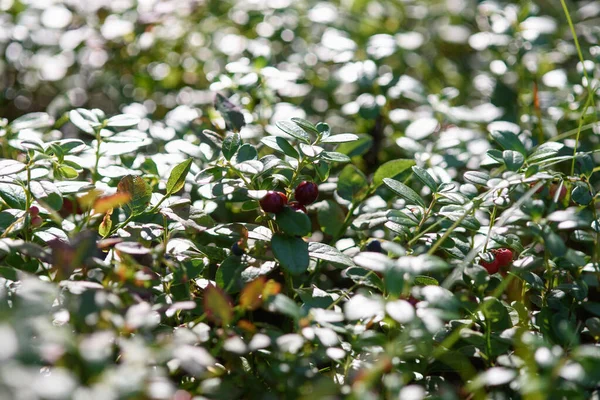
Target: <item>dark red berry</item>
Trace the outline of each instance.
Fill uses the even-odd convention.
[[[303,205],[308,205],[312,203],[317,199],[319,194],[318,187],[314,182],[304,181],[297,186],[295,190],[295,199]]]
[[[273,191],[269,191],[260,201],[261,208],[266,212],[273,213],[277,214],[282,211],[284,207],[287,203],[287,198],[285,194],[280,192]]]
[[[244,255],[245,253],[244,249],[236,242],[237,243],[234,243],[231,249],[231,250],[234,255],[239,257],[240,256]]]
[[[296,201],[294,201],[289,203],[289,207],[296,211],[301,211],[305,213],[306,215],[307,211],[307,210],[303,205]]]
[[[494,274],[498,272],[500,268],[500,266],[498,258],[494,258],[493,262],[488,263],[483,260],[480,261],[480,265],[481,265],[487,270],[490,275]]]
[[[510,265],[512,261],[513,257],[513,253],[510,249],[504,248],[502,248],[495,251],[495,258],[498,262],[500,267],[502,267]]]
[[[419,300],[414,297],[411,295],[410,295],[407,300],[414,308],[419,302]]]
[[[31,218],[31,225],[35,227],[37,227],[41,226],[43,222],[42,218],[38,215],[36,215]]]
[[[31,206],[29,209],[29,214],[33,217],[38,215],[39,213],[39,208],[36,206]]]
[[[61,217],[65,218],[71,215],[75,214],[79,215],[83,214],[83,210],[79,204],[77,200],[73,200],[73,201],[67,198],[63,198],[63,205],[59,213]]]
[[[366,250],[370,252],[376,252],[383,253],[383,248],[382,250],[381,242],[377,240],[373,240],[369,242],[366,247]]]

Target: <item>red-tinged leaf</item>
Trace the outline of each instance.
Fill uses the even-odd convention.
[[[213,321],[218,324],[225,326],[229,324],[233,317],[233,309],[230,298],[220,289],[212,285],[208,285],[205,290],[204,295],[204,306],[207,316]]]
[[[265,287],[266,282],[266,278],[262,276],[257,279],[247,284],[243,289],[240,296],[240,306],[245,309],[250,310],[254,310],[258,308],[262,303],[263,291]]]
[[[270,297],[280,293],[281,289],[281,284],[273,279],[269,279],[271,280],[267,281],[264,287],[262,294],[262,300],[265,301]]]
[[[95,200],[94,207],[95,213],[103,214],[110,210],[114,208],[119,207],[127,203],[131,200],[131,194],[124,192],[118,192],[112,195],[101,197]]]
[[[103,237],[107,237],[110,232],[112,228],[112,219],[111,221],[112,208],[111,210],[105,214],[101,223],[98,230],[99,234]]]
[[[133,214],[138,215],[144,211],[149,203],[152,195],[152,189],[140,176],[127,175],[121,179],[117,187],[119,193],[129,193],[131,200],[127,204]]]

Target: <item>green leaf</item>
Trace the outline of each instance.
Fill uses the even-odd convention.
[[[487,323],[491,325],[491,329],[494,331],[502,331],[508,329],[512,327],[512,325],[509,314],[505,306],[497,299],[493,297],[486,297],[483,303],[483,307],[482,311],[486,318]]]
[[[487,184],[491,176],[487,173],[482,171],[467,171],[469,172],[465,172],[463,177],[466,182],[471,183],[476,185],[487,186]]]
[[[297,139],[306,143],[310,143],[310,138],[307,132],[297,124],[293,122],[289,121],[278,121],[276,124],[277,127],[289,135]]]
[[[281,212],[276,215],[276,222],[283,232],[289,235],[296,236],[305,236],[311,233],[311,222],[308,216],[303,211],[296,211],[289,207],[285,207]]]
[[[517,172],[524,163],[525,159],[522,153],[510,150],[506,150],[502,152],[504,162],[506,165],[508,170]]]
[[[464,207],[459,205],[448,205],[440,208],[439,215],[447,217],[451,221],[456,222],[462,218],[460,225],[461,226],[473,231],[477,231],[482,226],[475,216],[470,215],[463,217],[466,211]]]
[[[332,152],[324,151],[320,153],[320,157],[325,160],[329,161],[346,163],[351,161],[349,157],[344,154],[337,152]]]
[[[355,265],[351,258],[344,254],[340,252],[337,248],[327,245],[323,243],[315,242],[310,242],[308,245],[309,257],[327,261],[340,266],[344,266],[351,267]]]
[[[77,154],[83,151],[88,147],[82,140],[76,139],[63,139],[50,142],[50,144],[52,147],[52,151],[47,151],[46,154],[52,154],[53,152],[58,155]]]
[[[383,178],[395,178],[402,173],[408,169],[415,165],[415,163],[413,160],[405,159],[398,159],[396,160],[388,161],[379,167],[376,171],[373,177],[373,183],[374,187],[379,187],[383,182]]]
[[[38,129],[51,127],[54,123],[54,119],[48,114],[44,112],[34,112],[22,116],[12,121],[9,125],[10,130],[14,132],[18,132],[25,129]]]
[[[418,286],[439,286],[439,282],[434,278],[428,276],[422,275],[417,275],[414,280],[414,284]]]
[[[346,276],[358,284],[373,287],[379,290],[380,292],[384,292],[384,284],[381,278],[371,270],[359,267],[350,267],[344,271]]]
[[[271,243],[273,252],[277,260],[285,270],[293,274],[301,274],[307,270],[309,263],[308,244],[300,238],[279,234],[275,234],[272,239]]]
[[[256,149],[252,144],[246,143],[239,148],[235,158],[235,162],[236,164],[251,160],[256,160],[258,157],[258,153]]]
[[[546,248],[550,251],[551,254],[557,257],[560,257],[565,255],[567,251],[566,245],[562,238],[557,234],[552,231],[549,227],[546,227],[543,232],[543,236]]]
[[[204,293],[204,297],[203,301],[204,305],[204,309],[208,317],[216,323],[226,327],[231,321],[233,317],[233,309],[230,298],[220,289],[210,284],[206,286]]]
[[[26,197],[24,189],[20,185],[11,183],[4,182],[0,182],[0,198],[11,208],[21,209],[25,209],[26,203]]]
[[[236,256],[230,256],[222,262],[217,271],[215,277],[215,283],[227,293],[236,293],[240,291],[242,287],[241,278],[241,273],[243,266],[240,262],[240,258]]]
[[[384,178],[383,183],[391,189],[395,193],[404,199],[410,204],[416,204],[421,206],[424,208],[426,207],[424,202],[422,198],[414,191],[410,188],[402,183],[392,179]]]
[[[245,121],[244,116],[239,107],[231,102],[229,99],[217,92],[215,99],[215,107],[219,112],[225,121],[227,129],[231,130],[238,131],[245,125]]]
[[[192,162],[192,159],[188,159],[174,167],[171,173],[167,182],[166,188],[166,192],[167,196],[177,192],[183,188],[185,184],[185,179],[190,170]]]
[[[418,179],[431,189],[433,193],[436,193],[438,188],[438,184],[437,183],[429,173],[425,170],[424,169],[417,166],[413,166],[412,168],[413,172]]]
[[[130,127],[139,124],[140,120],[138,116],[127,114],[119,114],[121,115],[116,115],[110,118],[106,122],[106,127]]]
[[[594,302],[584,302],[583,305],[584,308],[589,312],[597,316],[600,316],[600,303]]]
[[[226,160],[230,160],[239,148],[241,144],[240,134],[236,133],[231,133],[227,135],[222,144],[222,152]]]
[[[63,164],[58,167],[58,171],[61,176],[68,180],[76,179],[78,177],[78,173],[76,169],[72,167],[65,164]]]
[[[303,313],[301,308],[297,304],[297,303],[288,297],[282,294],[278,294],[269,298],[271,299],[268,302],[269,310],[278,312],[288,316],[294,319],[294,320],[298,320],[303,317]]]
[[[100,124],[96,115],[89,111],[84,109],[78,109],[70,111],[69,116],[69,120],[78,128],[84,132],[90,134],[94,135],[94,128],[99,127]]]
[[[337,151],[346,155],[350,158],[360,156],[364,154],[369,151],[373,144],[373,136],[365,134],[360,134],[362,135],[357,135],[358,139],[354,141],[341,144],[337,147]]]
[[[347,165],[341,172],[338,178],[337,189],[338,195],[344,199],[349,201],[353,201],[361,198],[368,190],[368,183],[364,174],[353,165]]]
[[[127,206],[134,215],[138,215],[144,211],[149,203],[152,195],[152,189],[144,180],[144,179],[138,176],[127,175],[121,179],[118,185],[118,192],[124,192],[129,194],[131,199]]]
[[[358,135],[347,133],[346,134],[342,134],[334,135],[327,137],[320,141],[323,143],[340,143],[353,142],[359,139]]]
[[[82,193],[87,192],[95,187],[94,185],[89,182],[85,181],[57,181],[55,183],[59,190],[63,195]]]
[[[26,165],[23,163],[15,160],[7,159],[0,159],[0,176],[10,175],[15,174],[25,169]]]
[[[296,150],[285,138],[281,137],[270,136],[268,137],[261,138],[261,142],[267,146],[273,149],[283,153],[295,159],[299,159],[300,156]]]
[[[337,203],[332,200],[327,200],[319,203],[319,207],[317,211],[317,216],[319,224],[323,233],[333,236],[336,236],[344,224],[345,217],[345,213]]]
[[[318,176],[321,181],[326,181],[328,178],[330,173],[331,165],[327,161],[321,160],[316,161],[318,162],[313,163],[313,165]]]
[[[405,286],[405,273],[399,269],[393,267],[388,269],[385,273],[385,278],[383,282],[385,286],[385,290],[389,296],[398,297],[402,294]]]
[[[492,138],[505,150],[512,150],[520,153],[524,155],[528,154],[523,144],[515,134],[509,131],[502,131],[496,130],[491,132]]]
[[[317,122],[316,128],[320,134],[324,135],[326,137],[329,135],[330,131],[330,127],[327,123],[323,122],[319,122],[318,124]]]
[[[315,134],[315,135],[319,135],[320,133],[316,126],[311,123],[311,122],[301,118],[293,117],[295,118],[291,118],[291,120],[303,129],[308,132],[311,132]]]
[[[589,187],[585,184],[581,182],[577,182],[574,187],[572,191],[571,196],[572,200],[578,204],[582,205],[586,205],[590,204],[593,198],[592,194],[590,192]]]
[[[583,153],[584,154],[579,153],[576,157],[576,173],[579,175],[584,175],[589,179],[593,172],[596,165],[593,158],[592,158],[591,154]]]
[[[547,142],[542,144],[529,156],[527,160],[529,164],[533,164],[551,157],[554,157],[564,146],[563,144],[555,142]]]
[[[42,201],[55,210],[61,210],[63,203],[63,199],[62,194],[53,182],[47,181],[31,181],[30,183],[31,193],[36,200]]]

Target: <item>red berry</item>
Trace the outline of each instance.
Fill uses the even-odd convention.
[[[496,259],[498,262],[500,267],[502,267],[510,265],[512,261],[513,257],[513,252],[509,249],[506,248],[502,248],[495,251],[495,255]]]
[[[83,214],[83,210],[79,204],[77,200],[73,200],[73,201],[67,198],[63,198],[63,205],[59,213],[61,217],[65,218],[71,215],[75,214],[79,215]]]
[[[297,186],[295,190],[295,199],[303,205],[307,205],[313,203],[318,197],[319,192],[318,187],[314,182],[304,181]]]
[[[287,203],[287,198],[285,194],[280,192],[274,191],[269,191],[260,201],[261,208],[266,212],[273,213],[278,213],[282,211],[284,207]]]
[[[493,261],[489,263],[482,260],[480,261],[480,265],[484,267],[487,270],[490,275],[494,274],[498,272],[500,268],[500,264],[498,258],[494,258],[494,260]]]
[[[419,302],[419,300],[414,297],[411,295],[410,295],[407,300],[413,307],[417,307],[416,306]]]
[[[305,213],[306,215],[307,211],[307,210],[303,205],[296,201],[294,201],[289,203],[289,207],[296,211],[301,211]]]
[[[36,206],[31,206],[29,209],[29,214],[33,217],[38,215],[39,213],[39,208]]]
[[[36,215],[31,218],[31,225],[35,227],[37,227],[41,226],[43,222],[42,218],[38,215]]]

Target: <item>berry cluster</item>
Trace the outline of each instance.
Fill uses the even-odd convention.
[[[505,267],[511,264],[513,258],[513,254],[512,250],[505,248],[491,250],[494,258],[490,263],[481,260],[480,264],[487,270],[489,274],[494,274],[498,272],[502,267]]]
[[[297,211],[307,212],[305,206],[313,203],[319,196],[318,187],[314,182],[304,181],[297,186],[295,190],[294,196],[296,200],[289,203],[287,197],[284,193],[275,191],[269,191],[260,201],[260,206],[265,212],[277,214],[283,210],[286,205]]]
[[[41,226],[43,222],[42,218],[39,215],[39,208],[36,206],[32,206],[28,209],[31,219],[31,225],[35,227]]]

